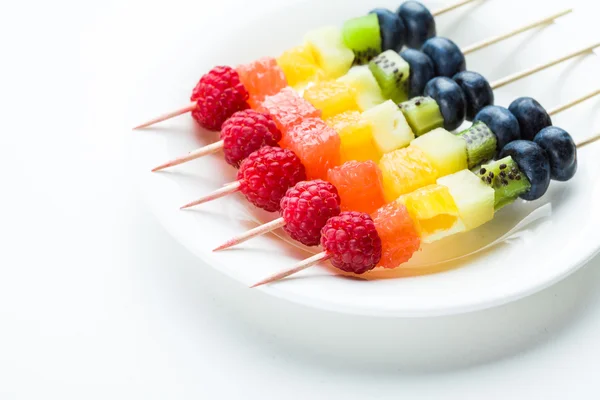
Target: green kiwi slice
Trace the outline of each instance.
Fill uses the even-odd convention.
[[[368,14],[368,15],[348,20],[343,24],[342,30],[342,34],[345,45],[355,53],[354,63],[360,65],[368,63],[374,57],[381,53],[381,39],[379,22],[376,14]]]
[[[383,96],[392,100],[396,103],[401,103],[409,99],[408,92],[409,94],[408,86],[410,69],[409,65],[399,54],[392,50],[387,50],[376,57],[369,62],[369,68],[380,86]]]
[[[520,171],[519,165],[509,156],[502,159],[481,166],[473,171],[482,181],[494,189],[495,193],[495,202],[494,209],[498,210],[506,205],[511,203],[521,195],[530,189],[531,185],[525,174]]]
[[[398,106],[403,113],[412,130],[416,136],[420,136],[437,128],[443,127],[444,120],[437,103],[433,98],[427,97],[416,97],[412,99],[401,103]]]
[[[476,122],[469,128],[457,134],[466,142],[467,148],[467,160],[469,169],[473,168],[494,158],[497,147],[497,139],[495,134],[489,129],[485,123],[481,122]]]

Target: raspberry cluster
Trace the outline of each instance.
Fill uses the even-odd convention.
[[[202,126],[207,129],[216,131],[221,129],[222,124],[234,113],[248,108],[247,101],[250,95],[240,81],[238,73],[232,68],[227,66],[217,66],[204,75],[193,90],[190,100],[196,102],[197,106],[191,113],[193,118]]]
[[[231,165],[235,167],[239,167],[240,163],[252,153],[262,147],[267,146],[277,147],[282,135],[270,115],[248,109],[248,110],[239,111],[235,113],[222,124],[220,137],[223,141],[223,147],[225,160]]]
[[[241,164],[236,178],[240,183],[240,190],[252,204],[267,211],[272,212],[280,210],[280,201],[288,189],[297,183],[306,179],[306,173],[303,165],[300,160],[292,151],[277,147],[265,146],[250,154]]]
[[[340,198],[336,188],[331,183],[318,179],[316,180],[300,182],[288,190],[281,201],[281,214],[285,222],[284,229],[292,238],[308,246],[314,246],[319,244],[321,237],[321,229],[326,223],[328,219],[340,213]]]
[[[352,211],[341,212],[338,216],[329,219],[322,230],[321,240],[321,244],[330,257],[330,260],[333,266],[347,272],[361,274],[370,270],[376,267],[381,258],[382,250],[382,242],[378,234],[373,220],[368,214]]]

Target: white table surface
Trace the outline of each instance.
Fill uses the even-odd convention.
[[[185,24],[216,24],[233,24],[278,3],[274,0],[255,0],[243,7],[243,0],[195,1],[196,12],[189,12],[185,1],[15,1],[0,10],[0,97],[2,113],[0,156],[2,186],[0,201],[0,399],[8,399],[375,399],[600,399],[600,356],[600,257],[563,282],[528,298],[499,308],[460,316],[428,319],[380,319],[333,314],[282,302],[241,286],[201,263],[178,244],[161,227],[143,203],[129,174],[124,130],[135,122],[124,107],[133,81],[143,79],[144,55],[154,51],[167,52]],[[588,9],[577,13],[583,33],[600,35],[597,25],[587,24],[599,10],[585,0],[571,1]]]

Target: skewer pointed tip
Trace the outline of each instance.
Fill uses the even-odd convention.
[[[151,171],[154,172],[170,167],[179,165],[202,157],[219,151],[223,148],[224,142],[221,140],[206,146],[197,149],[187,154],[188,155],[178,157],[156,167]]]
[[[235,239],[231,239],[217,247],[212,250],[213,252],[217,252],[228,248],[234,245],[235,245]]]
[[[196,102],[191,102],[186,106],[170,112],[143,123],[133,128],[133,130],[138,130],[169,119],[183,114],[194,110],[197,104]]]
[[[285,224],[285,220],[281,217],[280,217],[272,221],[249,230],[244,233],[229,240],[225,243],[217,247],[212,251],[219,251],[236,245],[244,242],[254,237],[265,234],[279,228],[283,227]]]
[[[151,172],[156,172],[162,170],[171,166],[171,163],[169,162],[160,165],[152,169]]]
[[[180,210],[182,210],[190,208],[199,205],[203,204],[213,199],[212,193],[208,195],[188,203],[180,207]]]
[[[182,206],[180,209],[185,209],[211,201],[225,196],[235,192],[239,190],[240,186],[240,182],[236,181],[213,192],[200,198]]]
[[[320,262],[326,260],[330,258],[330,256],[327,252],[323,251],[308,258],[300,262],[293,267],[289,269],[283,271],[272,275],[250,286],[250,288],[254,288],[263,285],[274,282],[294,274],[310,267]]]

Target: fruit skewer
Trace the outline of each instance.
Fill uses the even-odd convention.
[[[380,162],[380,166],[384,167],[380,172],[375,174],[374,177],[377,181],[382,173],[384,178],[389,177],[390,183],[394,178],[394,167],[397,163],[399,158],[406,157],[406,150],[402,151],[411,141],[415,137],[403,114],[406,113],[408,121],[413,121],[412,126],[417,127],[417,124],[422,127],[428,126],[437,127],[428,122],[414,122],[419,120],[421,115],[425,115],[426,118],[431,118],[431,113],[428,111],[426,101],[423,99],[423,104],[419,104],[417,99],[416,105],[417,109],[413,110],[407,105],[401,106],[402,113],[392,102],[386,102],[372,109],[383,110],[383,113],[391,117],[376,134],[380,135],[379,141],[383,143],[389,151]],[[467,142],[467,154],[471,153],[471,163],[484,161],[491,158],[495,153],[497,141],[500,143],[500,148],[507,142],[520,136],[506,133],[504,129],[495,129],[496,126],[503,128],[502,121],[495,124],[493,118],[486,118],[484,122],[492,125],[493,130],[488,129],[486,133],[492,146],[488,147],[481,145],[477,147],[477,143],[469,143],[470,139],[467,135],[462,136],[462,139]],[[222,197],[240,190],[248,197],[250,187],[243,187],[236,183],[232,183],[210,194],[182,206],[182,208],[188,208],[194,206]],[[554,65],[558,62],[566,60],[581,54],[584,54],[592,48],[597,46],[597,44],[593,46],[589,46],[541,65],[536,66],[519,73],[511,75],[510,81],[513,82],[543,69]],[[385,188],[392,188],[392,190],[386,190],[386,195],[390,200],[405,192],[416,189],[422,182],[415,181],[413,186],[404,186],[399,189],[388,183]],[[319,125],[325,124],[310,118],[291,129],[293,134],[295,128],[299,130],[304,134],[311,132],[310,128],[319,129]],[[307,162],[307,158],[301,155],[308,152],[297,148],[303,143],[296,143],[295,147],[281,143],[283,147],[287,147],[296,153],[305,166],[309,179],[314,178],[308,173]],[[438,135],[443,135],[450,139],[446,140],[447,143],[454,144],[450,149],[457,149],[456,141],[464,147],[466,145],[449,133],[438,131]],[[461,94],[462,90],[457,84],[447,78],[434,78],[434,80],[442,80],[442,82],[448,82],[454,92],[459,92],[458,96],[464,104],[464,100]],[[325,175],[327,176],[328,165],[322,161],[328,159],[327,155],[322,157],[318,156],[318,168],[325,169]],[[438,92],[436,96],[443,107],[449,108],[450,101],[444,98],[443,93]],[[244,175],[246,169],[253,163],[249,163],[242,169],[238,173],[238,179]],[[309,150],[317,155],[328,149],[318,149],[312,148]],[[454,111],[448,111],[442,107],[442,114],[456,113],[457,106],[454,106]],[[422,155],[416,160],[412,160],[414,163],[427,158]],[[437,103],[434,98],[429,103],[437,107]],[[338,152],[340,147],[333,146],[332,151]],[[419,143],[428,141],[426,134]],[[450,98],[454,99],[458,98],[455,94],[450,93]],[[507,109],[505,114],[514,119]],[[507,79],[502,79],[501,82],[506,85]],[[424,131],[424,128],[415,128],[418,131]],[[309,126],[308,123],[316,124],[317,126]],[[437,114],[441,117],[440,111],[436,110]],[[479,132],[471,132],[476,136]],[[450,169],[447,173],[455,172]],[[457,119],[451,115],[450,119]],[[332,130],[325,130],[331,134]],[[326,136],[319,131],[318,134]],[[453,138],[455,143],[449,141]],[[462,107],[464,111],[465,106],[463,103]],[[322,142],[317,142],[320,147]],[[491,117],[497,117],[497,115],[491,115]],[[402,133],[395,132],[402,130]],[[495,83],[490,86],[496,86]],[[438,167],[443,168],[441,164]],[[485,79],[481,77],[486,83]]]
[[[437,77],[427,83],[426,90],[427,98],[416,98],[408,102],[402,103],[400,109],[390,99],[360,114],[356,120],[345,121],[340,129],[336,123],[327,122],[335,129],[327,129],[327,125],[313,117],[302,118],[302,113],[294,114],[289,130],[283,132],[283,139],[279,144],[294,151],[305,165],[309,179],[319,178],[327,180],[328,171],[348,160],[362,160],[371,159],[376,162],[390,152],[407,146],[414,138],[441,126],[448,130],[452,130],[461,124],[467,111],[474,113],[485,106],[493,103],[493,91],[487,80],[478,74],[469,73],[478,77],[473,88],[472,82],[458,82],[446,77]],[[600,44],[596,43],[511,76],[492,86],[504,85],[571,58],[587,53]],[[279,125],[284,125],[289,115],[280,109],[280,102],[274,100],[284,96],[276,95],[267,98],[263,104],[275,120],[279,120]],[[458,75],[465,77],[466,71]],[[339,114],[335,119],[346,114]],[[484,85],[482,89],[476,85]]]
[[[438,183],[421,189],[407,196],[403,196],[379,210],[372,217],[365,213],[353,212],[342,212],[338,216],[330,218],[323,228],[320,242],[324,251],[302,261],[292,268],[272,275],[251,286],[255,287],[282,279],[325,260],[330,260],[333,266],[346,272],[361,274],[381,265],[387,268],[395,268],[406,262],[419,247],[427,228],[426,219],[438,218],[438,222],[443,220],[444,232],[434,238],[435,232],[429,237],[430,241],[473,229],[491,220],[497,210],[519,198],[529,200],[541,197],[548,187],[550,180],[568,181],[575,173],[577,168],[577,150],[600,139],[600,133],[575,144],[568,132],[556,127],[547,127],[540,131],[532,141],[520,140],[510,143],[503,149],[499,160],[483,166],[476,172],[464,170],[440,179]]]
[[[153,119],[134,128],[139,129],[190,112],[199,123],[207,129],[218,130],[222,122],[244,104],[249,92],[239,89],[239,77],[234,69],[226,67],[215,72],[214,70],[204,76],[206,82],[201,86],[202,78],[192,93],[191,104]],[[425,6],[415,1],[406,1],[395,13],[384,9],[376,9],[370,12],[377,17],[364,27],[368,33],[378,33],[380,46],[384,50],[391,49],[400,50],[404,45],[420,47],[427,39],[436,35],[436,30],[434,17],[468,4],[473,0],[459,1],[432,13]],[[354,53],[345,45],[341,30],[333,27],[327,27],[322,29],[309,32],[306,39],[307,46],[301,46],[283,54],[281,60],[285,66],[287,60],[290,65],[288,79],[292,85],[321,74],[330,76],[340,69],[349,69],[354,59]],[[226,102],[228,106],[223,120],[210,121],[206,119],[214,114],[222,117],[211,103],[205,105],[204,97],[215,95],[215,90],[219,90],[220,103]],[[350,23],[348,34],[352,37],[355,29],[360,27]],[[320,68],[316,66],[315,55],[320,56]],[[329,48],[330,52],[319,52],[324,46]],[[202,86],[208,86],[209,90],[199,91]],[[208,112],[210,116],[203,116],[202,112]]]
[[[343,79],[353,79],[369,93],[362,93],[363,103],[358,109],[365,112],[360,116],[351,95],[336,83],[326,83],[312,87],[307,94],[318,88],[327,93],[318,100],[310,102],[324,114],[329,110],[329,114],[335,114],[331,109],[342,112],[342,117],[333,116],[325,120],[328,124],[338,131],[344,130],[351,122],[355,124],[372,124],[381,118],[380,113],[386,108],[380,104],[386,100],[381,96],[382,89],[366,66],[349,72]],[[265,129],[268,125],[264,117],[253,111],[243,111],[231,116],[235,122],[228,120],[223,124],[220,141],[198,149],[155,167],[153,172],[178,165],[223,150],[226,161],[237,168],[242,159],[262,145],[273,145],[264,140],[271,128]],[[436,127],[443,126],[451,131],[464,121],[464,105],[457,105],[458,110],[448,109],[450,104],[454,104],[463,96],[455,97],[453,102],[444,104],[445,108],[440,109],[438,102],[440,94],[437,86],[432,86],[431,90],[436,98],[416,98],[415,102],[403,102],[401,109],[412,131],[418,136]],[[519,73],[511,75],[490,85],[480,74],[468,71],[460,72],[454,78],[464,92],[467,100],[466,117],[471,120],[480,109],[487,105],[493,104],[493,89],[503,86],[576,55],[587,52],[591,47],[587,47],[579,51]],[[296,113],[293,117],[318,116],[318,111],[305,101],[287,90],[277,95],[268,98],[262,111],[267,114],[271,113],[283,132],[288,128],[287,115],[279,116],[281,105],[276,103],[295,104],[299,108],[304,104],[305,111]],[[359,144],[348,134],[340,135],[342,148],[340,156],[342,162],[354,159],[372,158],[375,162],[379,151],[390,151],[389,144],[370,143]],[[419,120],[419,107],[428,109],[420,114],[429,116],[424,120]],[[394,107],[388,104],[388,112],[394,112]],[[374,71],[379,68],[375,63],[371,62]],[[442,86],[448,86],[448,81],[442,80]],[[350,121],[344,120],[343,116],[348,116]],[[348,106],[339,106],[347,101]],[[456,91],[460,89],[451,83]],[[407,138],[413,136],[407,131]],[[264,123],[256,123],[260,119]],[[347,146],[349,151],[344,151]]]
[[[396,88],[388,84],[389,92],[383,94],[397,102],[405,100],[409,91],[415,97],[423,88],[424,84],[435,74],[446,76],[451,76],[465,67],[464,55],[549,22],[572,11],[569,9],[537,21],[504,34],[496,36],[461,50],[452,41],[435,36],[435,27],[418,43],[422,44],[422,52],[417,50],[405,51],[398,55],[401,46],[387,50],[386,38],[380,26],[390,26],[388,19],[399,16],[390,12],[391,16],[377,8],[368,16],[348,21],[344,26],[344,31],[331,27],[309,32],[306,41],[310,51],[299,51],[300,54],[286,56],[291,60],[284,61],[282,56],[278,64],[274,59],[270,59],[271,68],[277,68],[276,73],[270,72],[259,66],[259,71],[243,66],[238,67],[237,71],[229,67],[217,67],[202,77],[192,93],[190,104],[178,110],[168,113],[138,126],[133,129],[140,129],[188,112],[204,127],[211,130],[218,130],[223,122],[235,112],[248,107],[256,107],[265,96],[274,94],[288,83],[298,85],[302,79],[295,77],[298,70],[314,69],[316,76],[323,75],[325,79],[335,79],[347,72],[353,64],[362,64],[383,49],[390,59],[402,66]],[[408,1],[400,9],[407,5],[417,9],[406,12],[403,18],[410,18],[427,23],[429,11],[418,2]],[[363,51],[355,47],[376,41],[377,51],[367,52],[370,56],[366,58]],[[422,71],[422,77],[418,79],[411,79],[407,89],[409,75],[408,67]],[[309,66],[298,67],[298,57],[310,59]],[[408,30],[409,34],[417,34],[412,22]],[[265,87],[265,77],[272,82]],[[365,39],[364,35],[369,35],[370,40]]]
[[[425,176],[429,180],[412,179],[410,190],[405,190],[402,195],[432,184],[448,175],[472,168],[492,158],[496,153],[496,149],[503,149],[509,142],[500,145],[492,131],[481,122],[461,133],[462,139],[442,129],[432,132],[424,143],[423,138],[414,140],[410,147],[416,147],[416,152],[424,152],[429,161],[436,164],[432,170],[438,170],[436,176]],[[330,170],[329,180],[337,189],[338,196],[342,198],[336,207],[341,208],[339,203],[345,202],[343,209],[370,213],[386,203],[376,165],[349,163],[342,166],[343,171]],[[305,211],[298,213],[285,208],[291,201],[281,201],[280,217],[268,223],[261,225],[233,238],[213,250],[218,251],[237,245],[252,238],[283,227],[288,234],[305,245],[310,246],[317,242],[314,238],[319,236],[321,226],[315,227],[305,222],[312,217]],[[315,210],[312,215],[325,214],[329,212],[331,204],[326,204],[316,192],[305,199],[305,209]],[[592,97],[600,94],[600,88],[583,96],[550,110],[547,115],[555,115],[572,107]],[[311,239],[309,243],[297,238],[308,234],[299,235],[297,226],[287,226],[297,220],[303,221],[303,226],[310,225]],[[480,150],[473,149],[470,162],[477,161],[474,165],[468,165],[469,148],[471,137],[474,141],[478,138],[487,140],[480,140]],[[499,121],[487,121],[494,128],[505,122],[505,113],[489,113],[493,117],[499,118]],[[519,114],[532,112],[528,107],[515,113]],[[443,149],[449,149],[451,153],[458,150],[458,154],[451,156]],[[449,159],[454,166],[450,167],[444,165]],[[551,125],[547,122],[547,126],[540,126],[540,130]],[[344,175],[351,177],[344,181]],[[481,158],[482,153],[489,153]],[[461,157],[463,162],[456,162]],[[456,142],[463,143],[457,147]],[[512,117],[517,125],[516,117]],[[348,180],[356,184],[348,184]],[[503,109],[510,115],[510,111]]]

